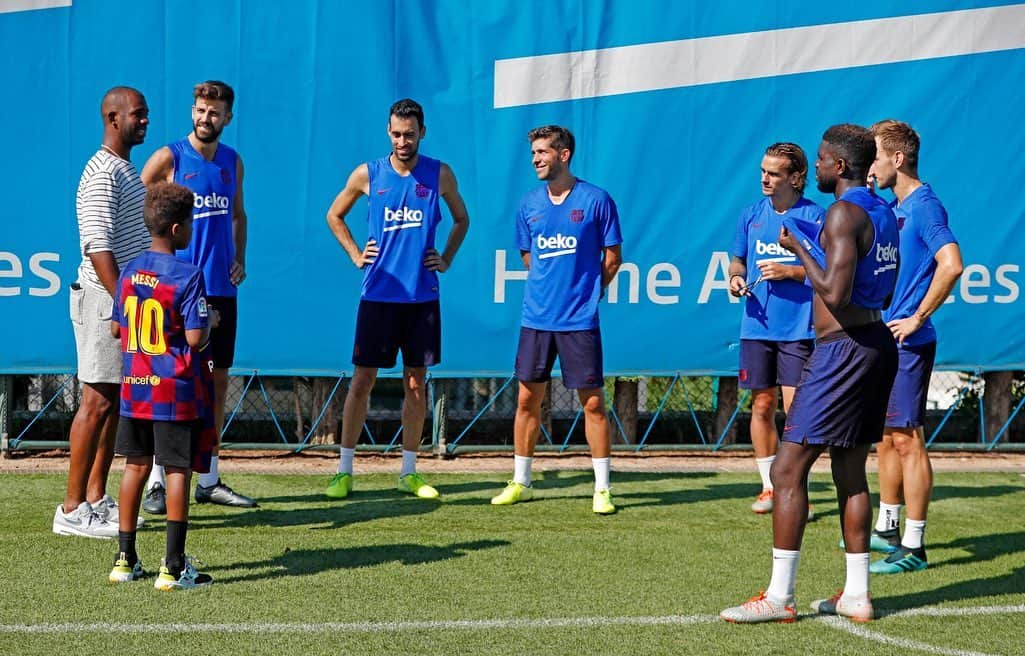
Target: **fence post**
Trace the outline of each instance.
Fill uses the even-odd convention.
[[[997,435],[1009,417],[1012,404],[1012,393],[1013,371],[990,371],[983,374],[985,403],[982,424],[984,431],[981,441],[988,444],[988,435]]]
[[[434,401],[432,435],[434,455],[438,457],[444,456],[447,451],[447,424],[448,384],[447,379],[438,379],[432,378],[430,383]]]
[[[615,377],[614,382],[614,388],[613,403],[614,411],[619,418],[623,433],[623,438],[627,444],[636,443],[637,439],[638,417],[639,377]]]
[[[10,415],[10,409],[12,402],[11,395],[13,390],[12,377],[4,375],[0,377],[0,457],[6,457],[9,453]]]
[[[736,444],[737,426],[733,421],[736,408],[738,407],[738,384],[737,377],[718,377],[717,402],[715,432],[721,436],[720,443],[729,444]]]

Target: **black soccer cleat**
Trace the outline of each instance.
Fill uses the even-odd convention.
[[[249,508],[257,507],[257,502],[251,498],[237,493],[218,479],[217,483],[213,486],[205,487],[197,484],[195,491],[194,498],[197,503],[210,503],[227,506]]]

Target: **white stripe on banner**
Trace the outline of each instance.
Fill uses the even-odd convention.
[[[0,0],[0,14],[5,13],[9,13],[56,8],[71,7],[73,0]]]
[[[494,108],[501,108],[778,76],[1025,48],[1025,3],[1007,6],[947,12],[744,33],[494,61]]]

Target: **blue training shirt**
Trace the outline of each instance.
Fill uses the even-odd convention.
[[[750,295],[746,296],[745,310],[741,323],[741,339],[792,341],[813,339],[812,316],[812,289],[802,282],[792,280],[762,281],[752,289]],[[748,284],[759,278],[757,263],[765,261],[773,261],[789,265],[800,265],[798,257],[778,244],[780,229],[785,218],[798,219],[814,224],[820,224],[826,210],[802,196],[790,209],[778,214],[767,196],[742,211],[737,224],[731,255],[745,259]]]
[[[573,188],[560,205],[555,205],[549,197],[547,185],[541,185],[524,196],[520,204],[516,225],[516,243],[520,252],[530,252],[530,266],[524,295],[522,325],[529,328],[551,331],[571,331],[588,330],[599,326],[598,304],[602,293],[601,284],[604,248],[620,244],[622,240],[617,207],[607,191],[578,178]]]
[[[212,161],[207,161],[192,145],[187,137],[168,145],[174,157],[174,182],[190,189],[194,192],[193,234],[188,248],[175,252],[178,258],[196,265],[202,270],[209,296],[237,297],[237,288],[230,280],[231,267],[235,259],[235,250],[232,232],[234,201],[237,188],[237,152],[224,144],[219,144]]]
[[[440,194],[439,181],[441,162],[419,154],[417,164],[407,176],[400,175],[391,164],[390,155],[367,163],[370,181],[368,218],[369,238],[376,240],[379,251],[376,261],[365,266],[361,298],[373,301],[401,303],[417,303],[439,299],[438,275],[423,264],[426,251],[434,247],[436,230],[441,218],[439,203]]]
[[[947,244],[958,243],[949,227],[946,210],[929,185],[923,184],[906,197],[902,203],[894,201],[891,205],[897,218],[897,223],[900,234],[900,264],[893,301],[883,315],[885,321],[909,317],[916,312],[927,292],[936,269],[935,254]],[[904,346],[918,346],[935,342],[937,338],[935,329],[930,319],[926,319],[922,326],[904,341]]]
[[[858,260],[854,274],[854,281],[850,302],[855,305],[873,309],[881,309],[889,296],[893,293],[899,260],[899,234],[896,217],[888,204],[865,187],[858,187],[847,190],[836,202],[845,201],[856,205],[865,211],[874,228],[874,239],[868,252]]]

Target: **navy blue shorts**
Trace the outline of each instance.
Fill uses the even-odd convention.
[[[441,363],[441,331],[440,304],[438,300],[419,303],[398,303],[361,300],[358,310],[352,361],[354,365],[376,368],[391,368],[396,365],[398,353],[401,349],[403,366],[419,368],[432,366]]]
[[[222,369],[228,369],[233,365],[236,346],[237,324],[237,297],[209,296],[207,300],[208,306],[216,309],[220,316],[218,327],[210,331],[210,342],[215,368]]]
[[[924,421],[928,389],[936,352],[936,342],[915,346],[904,346],[899,348],[899,363],[898,370],[890,396],[885,426],[897,428],[912,428],[924,425]]]
[[[532,383],[549,381],[555,360],[558,355],[564,386],[570,389],[590,389],[602,387],[604,383],[602,347],[600,328],[577,331],[547,331],[521,327],[515,366],[515,373],[518,380]]]
[[[782,439],[789,442],[832,446],[846,448],[881,441],[886,414],[886,410],[898,363],[897,346],[889,328],[881,321],[833,333],[817,340],[816,347],[804,368],[787,419]]]
[[[738,376],[740,388],[757,390],[773,388],[779,385],[795,388],[800,379],[803,368],[814,348],[814,340],[784,341],[741,339],[740,346],[740,365]]]

